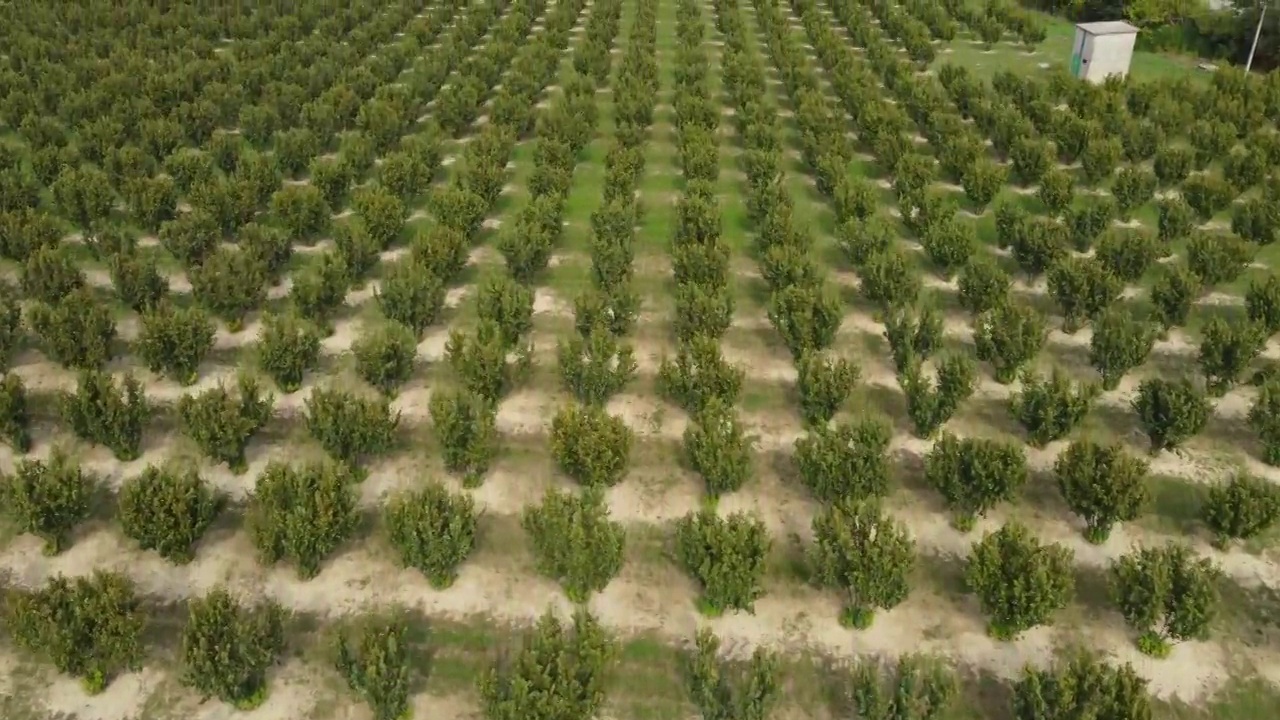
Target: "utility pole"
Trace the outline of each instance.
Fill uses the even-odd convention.
[[[1262,29],[1268,3],[1266,0],[1262,4],[1258,21],[1245,69],[1246,74],[1250,72]]]

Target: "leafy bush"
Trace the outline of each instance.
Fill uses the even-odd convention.
[[[1141,548],[1123,556],[1113,563],[1109,570],[1112,599],[1129,625],[1140,633],[1136,646],[1146,654],[1161,658],[1168,654],[1170,641],[1207,638],[1209,625],[1214,618],[1218,597],[1216,583],[1222,572],[1208,560],[1195,557],[1187,547],[1171,543],[1161,548]]]
[[[700,582],[703,592],[698,604],[701,612],[712,617],[731,609],[752,612],[755,600],[762,594],[765,563],[771,542],[763,522],[750,515],[736,512],[723,519],[709,509],[704,509],[680,519],[677,529],[677,555],[684,568]]]
[[[1033,216],[1023,221],[1012,239],[1011,252],[1020,269],[1032,278],[1038,277],[1055,264],[1066,256],[1070,233],[1066,227],[1049,218],[1041,216]]]
[[[604,325],[594,325],[586,336],[574,336],[559,343],[558,356],[561,379],[565,386],[581,402],[593,405],[602,405],[613,395],[621,391],[635,375],[637,366],[631,345],[620,343]]]
[[[504,275],[498,275],[492,277],[482,285],[478,292],[477,313],[482,322],[487,321],[493,322],[499,329],[503,344],[508,347],[513,347],[532,330],[532,318],[534,297],[531,289]]]
[[[915,547],[905,527],[884,513],[875,505],[845,499],[822,509],[813,519],[814,544],[809,549],[809,562],[820,585],[838,589],[846,595],[840,619],[843,626],[863,629],[870,627],[875,609],[891,609],[906,599],[909,589],[908,579],[915,562]]]
[[[1187,244],[1186,255],[1188,267],[1206,288],[1235,281],[1253,259],[1254,247],[1237,236],[1217,234],[1201,231],[1194,231]]]
[[[1046,322],[1042,314],[1030,306],[1010,303],[1000,306],[981,315],[975,322],[976,352],[978,359],[993,365],[995,380],[1003,385],[1013,381],[1024,366],[1033,361],[1043,346],[1047,336]]]
[[[571,601],[584,604],[593,593],[603,591],[620,570],[623,562],[625,534],[621,524],[611,520],[601,489],[588,488],[582,495],[548,490],[540,505],[527,507],[522,518],[522,525],[530,537],[539,572],[559,582]]]
[[[1119,139],[1109,136],[1100,136],[1090,140],[1086,146],[1080,158],[1083,174],[1086,181],[1092,184],[1097,184],[1112,177],[1123,155],[1123,147]]]
[[[942,495],[948,507],[954,514],[953,524],[962,531],[971,530],[977,517],[983,516],[998,503],[1011,501],[1027,480],[1028,474],[1025,455],[1020,446],[987,439],[970,438],[960,439],[950,433],[945,433],[932,447],[925,459],[925,481]]]
[[[267,259],[262,258],[251,250],[219,248],[189,272],[193,295],[197,301],[217,317],[226,322],[231,332],[238,332],[242,329],[245,315],[261,307],[266,298],[266,288],[271,268]]]
[[[117,674],[136,669],[142,659],[141,638],[144,620],[133,582],[124,575],[97,570],[89,577],[70,579],[62,575],[55,576],[43,587],[33,592],[15,592],[8,598],[4,608],[4,620],[17,644],[28,652],[48,657],[59,672],[79,678],[89,694],[100,693]]]
[[[1156,316],[1166,330],[1185,325],[1194,301],[1201,291],[1200,280],[1182,262],[1177,264],[1162,266],[1150,292],[1150,298],[1155,308]]]
[[[1123,282],[1129,284],[1137,283],[1151,266],[1166,250],[1152,233],[1144,229],[1122,228],[1113,228],[1103,234],[1097,246],[1096,256],[1103,266]]]
[[[708,403],[711,398],[719,398],[727,404],[734,404],[740,393],[745,374],[742,369],[726,362],[721,354],[719,340],[699,336],[679,345],[677,354],[674,359],[664,358],[659,366],[658,381],[659,393],[694,414]]]
[[[269,314],[264,317],[257,347],[259,366],[286,395],[300,389],[305,372],[316,367],[320,350],[320,332],[313,324],[292,313],[280,314]]]
[[[37,304],[31,308],[29,316],[30,327],[39,338],[47,353],[57,362],[67,368],[90,370],[100,367],[114,357],[113,344],[116,338],[116,327],[109,308],[98,300],[87,287],[81,287],[52,305]]]
[[[96,491],[97,479],[84,471],[61,450],[56,448],[48,460],[20,460],[12,474],[3,476],[0,491],[7,512],[21,532],[30,533],[45,541],[44,554],[56,555],[64,548],[74,528],[89,517],[93,498]]]
[[[884,309],[890,309],[910,305],[919,295],[922,283],[913,262],[899,250],[893,249],[872,256],[866,261],[859,274],[862,294],[870,302]]]
[[[921,364],[916,362],[907,367],[897,378],[906,396],[908,413],[917,437],[928,438],[958,410],[960,404],[969,398],[976,388],[976,370],[972,360],[963,355],[947,355],[937,364],[936,383],[932,383],[924,376]]]
[[[154,257],[142,255],[133,251],[110,256],[108,262],[113,286],[120,301],[136,312],[141,313],[157,306],[168,293],[169,289],[168,280],[160,275]]]
[[[30,425],[31,421],[26,389],[20,375],[9,373],[0,382],[0,439],[8,443],[13,450],[19,453],[27,453],[31,447]]]
[[[96,371],[80,373],[75,393],[62,393],[59,399],[59,410],[64,422],[71,426],[76,435],[85,440],[108,448],[118,460],[127,462],[139,458],[143,427],[151,412],[141,385],[131,374],[125,376],[119,387],[109,374]]]
[[[690,467],[702,477],[708,494],[713,497],[740,489],[752,472],[752,440],[748,438],[732,407],[717,398],[713,398],[694,415],[683,436],[684,450]]]
[[[1072,430],[1081,424],[1089,412],[1099,391],[1098,385],[1088,383],[1073,383],[1069,375],[1056,367],[1048,379],[1037,373],[1029,371],[1023,374],[1021,390],[1010,397],[1010,408],[1013,415],[1027,432],[1029,444],[1039,448],[1066,437]]]
[[[225,462],[233,473],[240,474],[247,469],[245,449],[250,438],[260,430],[272,416],[275,399],[269,394],[264,396],[256,380],[243,373],[237,379],[237,392],[234,396],[222,383],[195,396],[185,394],[179,401],[177,410],[186,434],[193,440],[204,454],[217,462]]]
[[[149,465],[142,474],[128,479],[124,483],[119,494],[119,518],[124,535],[138,542],[142,550],[155,550],[161,557],[178,564],[186,564],[195,558],[194,548],[219,512],[224,500],[207,486],[196,471],[183,471]]]
[[[782,338],[795,360],[807,352],[824,350],[834,341],[836,332],[843,318],[841,301],[829,285],[807,285],[797,284],[780,288],[771,295],[768,313],[769,319]]]
[[[1113,220],[1120,212],[1114,199],[1108,196],[1091,196],[1072,209],[1068,210],[1066,221],[1070,229],[1071,242],[1077,251],[1086,252],[1090,249],[1098,236],[1111,225]]]
[[[241,606],[225,589],[219,588],[189,602],[187,622],[182,633],[183,683],[206,698],[215,697],[243,711],[258,707],[265,701],[267,694],[267,670],[276,662],[284,648],[283,622],[284,611],[274,603],[253,607]]]
[[[1251,281],[1245,293],[1245,303],[1248,319],[1252,322],[1259,324],[1269,336],[1280,331],[1280,278],[1275,275],[1268,275],[1265,281],[1261,283],[1255,280]]]
[[[407,327],[419,339],[427,328],[438,320],[445,303],[446,293],[445,283],[425,264],[412,257],[406,257],[384,267],[375,295],[378,305],[385,317]]]
[[[1189,176],[1193,163],[1193,153],[1189,148],[1179,145],[1168,145],[1159,149],[1154,157],[1153,168],[1160,184],[1166,187],[1181,184]]]
[[[412,374],[417,350],[417,340],[412,331],[400,324],[391,323],[366,330],[351,348],[356,360],[356,370],[360,377],[389,397],[394,397],[398,389]]]
[[[1123,289],[1123,283],[1106,265],[1094,258],[1067,257],[1055,263],[1049,270],[1047,279],[1049,292],[1063,313],[1063,332],[1074,335],[1084,321],[1100,314],[1114,303]]]
[[[1261,384],[1256,398],[1250,409],[1248,416],[1248,424],[1257,435],[1263,447],[1263,460],[1272,465],[1280,465],[1280,382],[1272,379]]]
[[[605,689],[617,649],[597,620],[584,608],[575,613],[572,630],[566,630],[550,611],[543,615],[532,632],[528,633],[521,650],[512,661],[499,663],[480,676],[478,685],[484,716],[487,720],[520,720],[558,716],[589,718],[597,715],[606,698]]]
[[[1119,220],[1128,220],[1132,212],[1150,201],[1154,195],[1158,182],[1156,175],[1150,170],[1138,165],[1130,165],[1120,169],[1113,180],[1111,191],[1116,200]]]
[[[926,361],[941,344],[943,332],[942,318],[935,305],[923,301],[919,306],[914,308],[904,307],[889,311],[883,318],[885,339],[889,342],[891,355],[896,369],[900,374],[913,363]]]
[[[1196,225],[1194,213],[1190,206],[1180,195],[1160,199],[1157,204],[1157,238],[1167,245],[1185,238],[1191,234]]]
[[[1115,390],[1126,373],[1144,363],[1152,350],[1158,333],[1156,328],[1149,322],[1135,318],[1128,309],[1114,308],[1105,312],[1095,321],[1090,344],[1090,364],[1101,374],[1101,383],[1104,390]]]
[[[1239,473],[1224,483],[1216,484],[1209,489],[1208,496],[1201,510],[1201,516],[1205,523],[1214,534],[1216,544],[1225,549],[1231,540],[1245,540],[1258,536],[1273,526],[1280,517],[1280,488],[1270,481]]]
[[[322,253],[318,263],[309,266],[293,276],[289,297],[293,308],[299,316],[313,323],[327,335],[332,334],[331,315],[345,300],[353,275],[347,261],[338,253]]]
[[[988,259],[974,258],[963,269],[958,280],[959,302],[964,309],[975,316],[1000,306],[1008,300],[1011,278],[999,265]]]
[[[275,216],[279,218],[290,237],[297,241],[306,243],[314,238],[328,227],[330,222],[330,208],[322,190],[312,185],[285,185],[275,192],[271,200],[271,208]]]
[[[626,472],[633,439],[633,433],[620,418],[609,415],[599,407],[570,405],[562,408],[552,420],[552,452],[560,469],[582,485],[590,487],[614,485],[621,481]]]
[[[1220,176],[1206,173],[1191,176],[1182,184],[1181,191],[1182,196],[1201,222],[1207,222],[1215,215],[1229,207],[1235,195],[1234,189]]]
[[[353,645],[346,632],[339,634],[336,643],[336,667],[353,691],[360,695],[372,708],[375,720],[399,720],[408,716],[410,712],[409,704],[411,664],[407,626],[402,621],[390,618],[375,618],[362,624]]]
[[[42,246],[29,256],[23,266],[21,274],[21,288],[24,294],[31,299],[50,304],[56,303],[62,298],[85,285],[85,276],[69,253],[66,246]]]
[[[477,529],[477,516],[471,495],[450,493],[440,482],[430,482],[420,488],[397,495],[384,507],[383,518],[390,542],[395,549],[403,566],[415,568],[424,574],[435,589],[442,590],[451,586],[456,578],[459,565],[468,557],[474,546]]]
[[[872,418],[862,418],[832,427],[825,425],[812,427],[807,435],[795,442],[795,456],[801,479],[817,499],[825,503],[833,503],[847,498],[858,501],[883,496],[888,493],[890,476],[887,452],[892,431],[885,422]]]
[[[19,345],[22,336],[21,323],[22,318],[20,300],[6,283],[0,282],[0,367],[7,367],[10,360]]]
[[[723,661],[719,656],[719,640],[709,628],[703,627],[697,633],[694,650],[684,661],[686,682],[691,696],[704,718],[733,718],[737,720],[765,720],[778,696],[780,688],[778,680],[778,659],[762,645],[757,647],[745,667]]]
[[[431,396],[429,409],[436,438],[442,449],[446,470],[462,474],[464,485],[470,487],[478,486],[497,451],[499,438],[496,428],[496,411],[491,401],[469,390],[438,391]]]
[[[1027,629],[1050,622],[1053,613],[1065,606],[1074,590],[1073,552],[1056,544],[1043,545],[1025,526],[1011,521],[974,544],[965,569],[965,581],[970,591],[977,595],[984,612],[989,618],[988,633],[998,640],[1014,640]]]
[[[527,346],[511,352],[512,348],[506,344],[498,324],[489,320],[482,320],[477,326],[473,335],[468,336],[457,330],[452,331],[446,345],[446,354],[449,364],[460,377],[467,388],[494,403],[498,402],[504,393],[516,383],[531,365],[531,348]]]
[[[1150,378],[1142,382],[1131,404],[1150,440],[1152,454],[1174,449],[1201,431],[1207,423],[1212,407],[1204,392],[1188,379],[1172,380],[1161,378]]]
[[[1045,206],[1049,215],[1055,217],[1063,215],[1069,209],[1074,197],[1074,180],[1071,174],[1064,169],[1054,168],[1046,171],[1040,179],[1040,185],[1037,191],[1037,196]]]
[[[934,659],[912,654],[900,656],[895,667],[887,672],[880,661],[869,659],[860,661],[854,666],[848,696],[857,717],[877,720],[898,718],[927,720],[945,716],[958,692],[958,684],[954,674],[945,663]]]
[[[198,379],[198,366],[213,347],[215,332],[214,324],[202,310],[192,307],[177,307],[169,303],[163,303],[143,314],[140,334],[137,341],[138,351],[151,372],[167,375],[184,386],[192,384]]]
[[[943,218],[929,223],[924,229],[920,237],[921,244],[930,260],[944,278],[950,278],[957,270],[965,265],[976,251],[977,240],[973,224],[962,221],[953,216]]]
[[[299,577],[305,581],[319,574],[321,563],[355,532],[359,519],[351,472],[344,464],[312,463],[297,467],[273,461],[257,478],[254,491],[250,497],[246,523],[254,545],[265,564],[270,565],[286,558],[297,566]]]
[[[1057,457],[1054,468],[1059,489],[1068,507],[1085,520],[1086,528],[1084,535],[1089,542],[1098,544],[1106,541],[1115,522],[1129,522],[1136,518],[1149,497],[1146,482],[1148,463],[1129,456],[1120,444],[1105,446],[1089,441],[1078,441],[1073,443]]]
[[[353,468],[365,457],[386,452],[393,444],[400,417],[399,413],[392,415],[389,401],[386,397],[368,398],[336,388],[316,388],[305,401],[306,423],[309,432],[331,457]]]
[[[1205,324],[1199,350],[1199,362],[1206,379],[1208,392],[1214,396],[1221,396],[1235,384],[1251,362],[1260,355],[1267,340],[1267,332],[1261,325],[1251,322],[1230,322],[1219,316],[1214,316]]]
[[[866,219],[852,219],[840,225],[836,232],[836,241],[853,267],[861,268],[872,259],[890,250],[895,243],[895,235],[892,227],[883,217],[873,216]]]
[[[848,360],[819,353],[807,353],[796,362],[798,375],[797,390],[800,396],[801,413],[807,425],[823,425],[832,418],[849,397],[860,376],[860,369]]]
[[[1092,656],[1079,653],[1065,661],[1059,661],[1050,669],[1039,670],[1029,667],[1024,670],[1023,678],[1014,686],[1013,714],[1014,720],[1049,720],[1055,718],[1083,718],[1113,715],[1132,718],[1149,718],[1152,714],[1146,680],[1139,676],[1128,663],[1118,668],[1099,661]]]

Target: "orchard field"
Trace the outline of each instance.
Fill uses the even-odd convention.
[[[60,1],[10,4],[0,34],[0,345],[0,716],[7,719],[476,718],[487,720],[791,719],[1236,720],[1275,717],[1280,683],[1280,281],[1272,269],[1280,227],[1280,75],[1146,73],[1097,87],[1071,80],[1045,49],[1047,20],[1000,0],[363,0],[279,8]]]

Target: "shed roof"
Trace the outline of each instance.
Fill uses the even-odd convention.
[[[1089,34],[1097,35],[1131,34],[1139,32],[1138,28],[1124,21],[1097,21],[1099,22],[1080,23],[1075,26]]]

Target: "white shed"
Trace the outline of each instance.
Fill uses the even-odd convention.
[[[1138,28],[1124,21],[1102,21],[1077,24],[1073,45],[1071,61],[1072,74],[1078,78],[1101,84],[1110,75],[1126,76],[1130,66]]]

